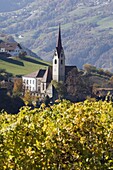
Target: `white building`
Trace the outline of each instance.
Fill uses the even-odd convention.
[[[51,74],[52,76],[52,67],[48,67],[47,69],[41,69],[37,71],[30,74],[26,75],[22,77],[23,81],[23,86],[25,90],[28,90],[32,92],[33,93],[43,94],[47,95],[46,94],[47,89],[51,86],[50,85],[52,79]],[[51,94],[50,95],[51,97]]]
[[[23,85],[25,90],[30,90],[32,92],[37,93],[41,95],[48,95],[49,97],[53,97],[54,93],[54,88],[51,83],[52,80],[54,80],[58,82],[60,81],[65,82],[66,75],[67,75],[69,71],[70,71],[77,66],[65,66],[65,57],[63,47],[62,48],[61,34],[60,25],[59,28],[58,39],[54,54],[53,59],[53,63],[52,67],[48,67],[47,69],[41,69],[33,73],[26,75],[22,77],[23,81]]]
[[[19,54],[19,53],[23,51],[21,46],[19,46],[21,45],[16,42],[1,42],[0,45],[0,53],[6,53],[12,56],[18,56]]]

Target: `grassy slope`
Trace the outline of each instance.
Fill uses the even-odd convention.
[[[4,69],[8,72],[13,73],[15,75],[22,75],[30,73],[37,70],[41,68],[45,68],[49,65],[50,65],[49,63],[45,62],[42,60],[30,57],[26,57],[23,61],[23,59],[15,59],[17,58],[9,59],[0,59],[0,69]]]

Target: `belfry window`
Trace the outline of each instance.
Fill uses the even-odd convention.
[[[57,56],[57,52],[55,52],[55,56]]]
[[[63,60],[61,60],[61,64],[63,64]]]
[[[57,64],[57,60],[55,58],[55,64]]]

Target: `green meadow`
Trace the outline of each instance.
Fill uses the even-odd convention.
[[[39,59],[28,56],[26,57],[25,57],[22,59],[14,57],[16,58],[0,58],[0,69],[4,69],[8,72],[13,74],[14,75],[23,75],[28,74],[42,68],[46,68],[51,64],[49,63]]]

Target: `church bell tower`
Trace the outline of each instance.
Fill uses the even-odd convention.
[[[64,82],[65,80],[65,58],[64,51],[62,46],[61,33],[61,29],[59,24],[59,30],[57,44],[54,52],[53,61],[53,69],[52,74],[53,76],[52,77],[54,81],[55,79],[58,83],[60,81]]]

